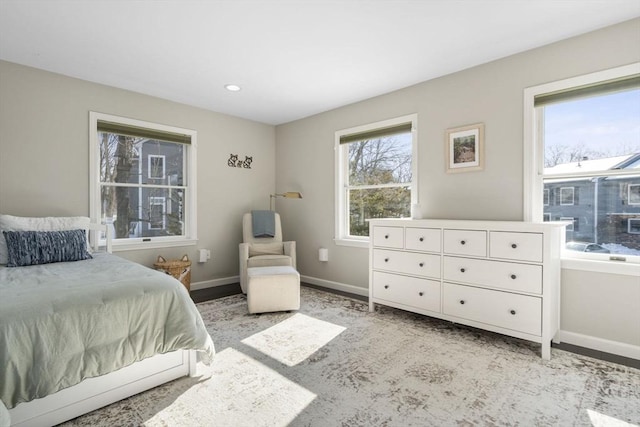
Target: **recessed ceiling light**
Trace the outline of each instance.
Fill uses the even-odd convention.
[[[223,87],[229,91],[236,92],[241,90],[241,87],[237,85],[233,84],[227,84]]]

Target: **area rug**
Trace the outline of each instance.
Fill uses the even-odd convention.
[[[640,370],[554,349],[550,362],[540,359],[540,345],[378,305],[374,313],[368,312],[368,303],[303,286],[299,312],[248,315],[245,296],[237,295],[197,304],[216,346],[217,354],[211,366],[199,364],[197,377],[180,379],[124,400],[68,422],[66,426],[440,426],[628,426],[640,423]]]

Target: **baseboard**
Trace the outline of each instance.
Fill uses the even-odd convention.
[[[190,288],[192,290],[197,290],[209,288],[226,285],[238,283],[240,280],[238,275],[229,277],[216,279],[191,283]]]
[[[617,342],[591,336],[560,330],[558,333],[557,338],[560,342],[613,354],[633,359],[640,360],[640,346]]]
[[[327,280],[317,278],[309,276],[301,276],[301,280],[302,282],[327,288],[344,292],[351,293],[357,295],[368,297],[368,288],[365,288]]]

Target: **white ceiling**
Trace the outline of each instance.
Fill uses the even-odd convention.
[[[288,0],[182,0],[83,0],[0,0],[0,59],[270,124],[285,123],[533,48],[640,16],[640,0]],[[239,84],[243,90],[234,94],[223,89],[226,83]]]

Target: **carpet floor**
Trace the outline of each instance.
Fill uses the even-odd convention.
[[[450,426],[627,426],[640,424],[640,370],[555,349],[549,362],[539,357],[540,345],[377,305],[375,313],[370,313],[365,302],[303,286],[301,293],[301,309],[297,312],[248,315],[245,296],[235,295],[197,304],[215,344],[217,354],[211,366],[198,365],[198,376],[176,380],[67,422],[65,426]]]

